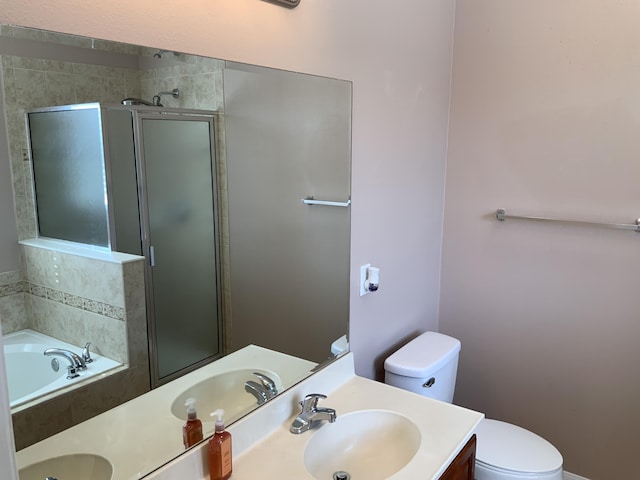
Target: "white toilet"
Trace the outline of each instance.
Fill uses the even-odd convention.
[[[563,460],[558,450],[542,437],[520,427],[495,420],[483,419],[476,430],[477,442],[475,480],[562,480],[563,476],[562,466]],[[409,390],[424,396],[451,403],[453,399],[457,370],[459,353],[461,345],[459,340],[436,332],[426,332],[410,342],[385,360],[385,382],[390,385]]]

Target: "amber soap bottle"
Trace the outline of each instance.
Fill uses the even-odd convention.
[[[183,427],[183,441],[185,449],[194,445],[203,439],[202,421],[197,418],[197,413],[195,407],[195,398],[188,398],[185,403],[187,410],[187,421]]]
[[[210,414],[216,417],[215,428],[215,432],[208,442],[208,459],[210,475],[210,480],[226,480],[230,478],[232,473],[232,445],[231,434],[225,430],[224,417],[224,410],[217,410]]]

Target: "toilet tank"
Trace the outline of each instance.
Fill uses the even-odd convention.
[[[455,386],[459,354],[461,346],[460,341],[452,337],[434,332],[426,332],[408,343],[386,359],[384,364],[385,372],[385,383],[435,399],[450,403],[452,402]]]

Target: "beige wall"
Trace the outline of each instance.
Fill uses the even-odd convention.
[[[637,478],[637,427],[640,423],[638,371],[640,328],[637,306],[640,278],[637,274],[640,240],[637,233],[522,222],[497,222],[491,214],[499,207],[515,213],[633,224],[640,213],[640,87],[640,12],[637,1],[558,1],[457,0],[451,116],[447,173],[440,330],[460,338],[463,345],[456,402],[485,412],[490,417],[518,423],[546,437],[562,451],[568,471],[596,480]]]

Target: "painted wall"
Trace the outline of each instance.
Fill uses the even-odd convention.
[[[640,327],[637,306],[640,278],[637,274],[640,248],[638,233],[513,221],[497,222],[493,214],[498,207],[513,213],[633,224],[640,214],[640,134],[640,12],[637,1],[558,1],[457,0],[450,136],[447,171],[440,330],[462,339],[462,346],[456,402],[485,412],[490,417],[517,423],[546,437],[563,453],[567,470],[594,480],[637,478],[637,459],[640,392],[638,377]]]

